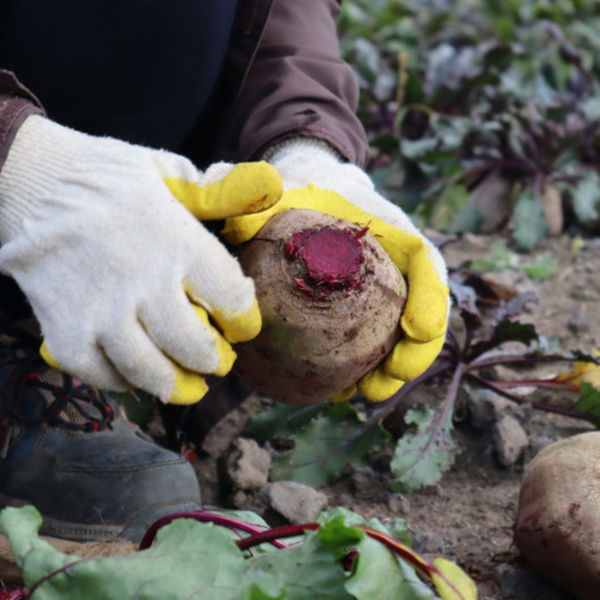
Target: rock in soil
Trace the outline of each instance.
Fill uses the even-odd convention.
[[[496,571],[496,575],[500,589],[502,600],[574,600],[573,596],[567,595],[551,586],[539,577],[529,572],[518,569],[508,564],[500,564]]]
[[[244,438],[237,438],[232,443],[225,457],[224,464],[226,480],[233,490],[258,490],[267,484],[271,462],[271,457],[268,451],[260,447],[255,440]]]
[[[461,565],[477,582],[479,600],[567,600],[561,592],[526,583],[523,572],[540,581],[526,569],[507,571],[506,566],[516,566],[513,528],[522,473],[520,461],[508,469],[502,465],[491,448],[491,428],[478,429],[468,421],[456,422],[456,435],[462,449],[453,467],[442,476],[443,496],[426,489],[394,496],[390,491],[386,477],[386,460],[382,460],[375,470],[375,480],[366,485],[372,474],[367,471],[353,478],[348,476],[335,481],[321,490],[329,497],[329,506],[344,506],[368,518],[386,519],[404,516],[414,539]],[[581,248],[574,250],[572,236],[543,240],[533,252],[520,257],[524,262],[545,254],[557,262],[556,274],[542,281],[533,281],[521,270],[510,269],[499,273],[485,273],[486,277],[514,292],[534,291],[539,299],[518,321],[534,325],[538,334],[558,344],[562,351],[579,350],[587,353],[600,345],[600,319],[596,318],[598,300],[600,296],[600,238],[586,238]],[[532,404],[513,404],[496,416],[500,418],[508,414],[520,422],[531,440],[525,456],[526,462],[548,443],[595,428],[590,423],[534,409]],[[230,418],[224,419],[211,433],[203,447],[207,454],[195,463],[206,504],[219,502],[214,460],[225,452],[231,440],[241,435],[244,418],[264,406],[258,400],[246,404]],[[502,236],[477,236],[468,234],[444,246],[443,253],[450,267],[457,268],[465,262],[490,257],[493,242],[502,242],[510,249],[510,240]],[[413,391],[401,408],[386,419],[386,426],[398,437],[407,429],[403,416],[408,407],[422,402],[436,408],[444,399],[444,388],[440,386],[424,386]],[[489,379],[531,379],[531,369],[512,369],[496,367]],[[533,391],[524,387],[510,390],[526,401],[547,402],[548,390]],[[236,496],[240,504],[251,508],[262,492],[242,492]],[[554,392],[551,399],[566,407],[577,397],[576,393],[561,392],[559,399]],[[573,365],[555,364],[544,367],[548,376],[569,371]],[[452,312],[452,321],[459,325],[456,305]],[[311,520],[303,514],[300,520]],[[581,320],[571,315],[584,315]]]
[[[518,421],[513,417],[509,415],[504,415],[495,425],[493,429],[493,445],[498,459],[501,464],[506,467],[512,466],[522,457],[529,442],[527,434]]]
[[[294,524],[313,522],[322,510],[327,508],[328,500],[326,495],[306,485],[291,481],[275,482],[268,484],[261,490],[260,498],[270,508],[288,521]]]
[[[468,390],[468,399],[467,403],[471,425],[477,429],[491,429],[499,419],[503,411],[512,403],[491,390],[481,389]]]

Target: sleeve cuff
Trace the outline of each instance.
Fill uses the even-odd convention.
[[[14,74],[10,71],[0,70],[0,171],[1,171],[18,130],[26,119],[33,114],[45,114],[40,102],[34,94],[22,86]]]
[[[332,146],[325,141],[316,138],[304,137],[294,137],[283,141],[272,146],[263,153],[262,159],[274,164],[294,154],[301,153],[308,153],[315,157],[320,157],[324,160],[334,161],[337,163],[345,162],[341,154]]]

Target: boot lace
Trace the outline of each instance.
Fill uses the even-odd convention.
[[[75,379],[68,375],[48,367],[40,356],[37,347],[40,341],[20,335],[15,342],[0,348],[0,354],[4,354],[1,362],[12,367],[4,387],[0,392],[10,422],[16,422],[25,424],[44,423],[54,426],[59,426],[72,431],[91,432],[101,430],[108,426],[114,419],[114,411],[104,393]],[[31,404],[26,405],[27,390],[31,388],[36,388],[41,391],[46,401],[45,408],[35,410],[35,416],[27,415],[31,410]],[[91,404],[95,411],[88,409]]]

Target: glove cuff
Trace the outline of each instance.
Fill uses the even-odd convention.
[[[48,197],[58,174],[62,173],[67,165],[73,165],[84,153],[81,146],[81,139],[87,136],[57,124],[40,115],[31,115],[24,122],[18,131],[0,175],[0,244],[6,243],[22,225],[23,221],[35,213],[41,198]]]
[[[334,148],[326,142],[317,138],[299,137],[294,137],[274,145],[265,152],[262,159],[267,161],[274,165],[288,158],[297,154],[310,155],[311,158],[333,162],[337,164],[344,162],[342,155]]]
[[[324,189],[330,189],[347,198],[353,197],[352,188],[356,191],[356,185],[362,189],[372,189],[373,185],[367,174],[355,164],[344,161],[343,157],[331,146],[327,142],[314,138],[299,137],[289,139],[272,147],[264,157],[278,169],[282,177],[285,191],[300,187],[305,187],[311,184]]]

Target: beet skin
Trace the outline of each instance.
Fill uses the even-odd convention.
[[[290,210],[273,216],[254,238],[240,249],[239,258],[245,273],[254,279],[263,322],[262,332],[252,341],[236,345],[235,371],[259,392],[275,400],[289,404],[306,405],[324,401],[350,386],[382,360],[400,337],[399,320],[407,295],[405,281],[389,256],[365,228],[310,210]]]

